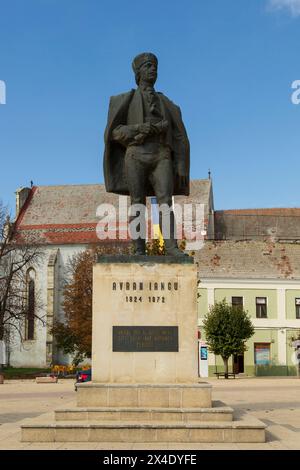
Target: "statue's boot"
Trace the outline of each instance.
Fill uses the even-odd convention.
[[[177,244],[177,240],[175,239],[168,239],[164,240],[166,255],[179,257],[184,258],[182,257],[187,257],[188,255],[179,249]]]
[[[160,228],[161,232],[163,235],[166,254],[166,255],[180,257],[182,258],[188,256],[188,255],[179,249],[178,246],[176,236],[176,224],[173,210],[171,210],[171,211],[168,216],[169,216],[169,225],[170,229],[169,233],[165,233],[165,237],[164,234],[164,227],[162,223],[162,215],[160,212]]]
[[[146,246],[145,239],[139,238],[138,239],[133,241],[134,247],[135,255],[145,255],[146,253]]]

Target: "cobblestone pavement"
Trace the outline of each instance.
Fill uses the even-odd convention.
[[[122,450],[155,449],[193,450],[216,449],[259,449],[264,450],[287,449],[300,450],[300,380],[296,378],[248,378],[244,377],[235,379],[207,379],[213,386],[213,400],[220,400],[233,407],[237,413],[250,413],[267,424],[267,442],[263,444],[177,444],[160,444],[92,443],[20,443],[20,425],[34,421],[46,422],[53,421],[53,409],[75,406],[74,380],[61,380],[56,384],[38,384],[30,380],[12,380],[0,385],[0,449],[100,449],[111,450],[118,449]]]

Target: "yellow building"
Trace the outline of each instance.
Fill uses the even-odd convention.
[[[261,241],[256,240],[240,241],[207,241],[204,247],[196,256],[199,267],[199,325],[202,339],[206,338],[202,327],[203,318],[211,305],[224,299],[229,303],[236,305],[242,305],[250,315],[256,331],[253,336],[247,343],[247,351],[241,356],[232,358],[232,371],[239,373],[244,373],[250,375],[296,375],[297,371],[295,357],[295,351],[292,345],[293,338],[297,337],[300,333],[300,245],[296,243]],[[209,374],[223,370],[223,360],[209,353]]]

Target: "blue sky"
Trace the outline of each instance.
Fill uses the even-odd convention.
[[[0,0],[0,80],[5,81],[7,89],[6,105],[0,105],[0,199],[14,207],[14,192],[17,187],[29,185],[31,180],[37,185],[76,184],[103,182],[102,167],[103,140],[109,97],[128,90],[135,86],[131,65],[132,58],[141,51],[152,51],[159,57],[159,76],[156,88],[180,105],[191,144],[191,178],[206,178],[209,167],[212,171],[216,209],[267,207],[300,207],[299,175],[300,171],[300,107],[291,103],[292,81],[300,79],[300,0],[154,0],[147,2],[132,0]]]

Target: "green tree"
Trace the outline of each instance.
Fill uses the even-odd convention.
[[[224,300],[217,303],[210,308],[204,319],[204,329],[209,350],[216,355],[220,355],[224,362],[225,376],[228,380],[228,361],[231,355],[243,353],[246,349],[246,342],[254,333],[254,328],[248,313],[242,308],[229,305],[224,298]]]

